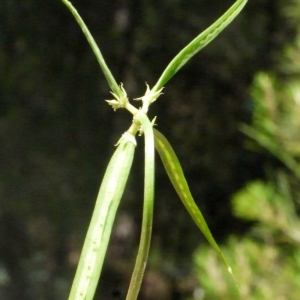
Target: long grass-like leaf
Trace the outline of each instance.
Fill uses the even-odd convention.
[[[172,147],[163,134],[158,131],[159,130],[154,129],[155,147],[162,161],[166,171],[169,177],[171,182],[185,207],[196,224],[202,232],[212,247],[216,251],[227,268],[228,272],[233,276],[231,268],[226,261],[218,245],[212,235],[200,210],[196,204],[191,193],[179,161]]]
[[[66,5],[73,15],[83,32],[93,51],[96,57],[110,87],[113,93],[119,97],[123,97],[124,95],[122,89],[118,85],[112,74],[109,69],[103,57],[101,52],[94,39],[89,30],[82,19],[77,11],[73,6],[68,0],[62,0],[62,2]]]
[[[184,49],[179,52],[176,56],[169,64],[165,70],[152,90],[153,93],[159,91],[192,57],[203,48],[212,41],[215,37],[229,25],[239,13],[246,4],[247,0],[237,0],[223,15],[208,28],[199,35],[187,45]]]

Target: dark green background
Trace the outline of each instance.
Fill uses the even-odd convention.
[[[0,281],[0,299],[66,299],[75,268],[76,255],[82,244],[102,177],[117,140],[130,125],[131,117],[126,111],[118,110],[115,114],[103,99],[111,99],[108,86],[93,54],[72,15],[59,0],[32,1],[2,0],[0,4],[0,273],[5,280]],[[276,71],[284,46],[293,40],[296,24],[295,19],[284,13],[289,4],[298,1],[262,0],[250,0],[243,12],[221,35],[188,63],[165,87],[164,93],[150,109],[150,117],[157,116],[158,129],[166,135],[178,154],[192,191],[219,243],[230,233],[243,233],[248,227],[231,216],[229,200],[231,195],[251,179],[264,176],[263,165],[272,159],[265,154],[255,154],[245,149],[245,137],[239,130],[239,124],[251,122],[252,103],[249,91],[254,74],[262,70]],[[88,25],[117,81],[123,83],[131,99],[143,96],[146,81],[152,87],[165,67],[180,49],[224,12],[234,2],[225,0],[164,0],[158,1],[126,0],[72,1]],[[191,253],[204,239],[185,211],[169,182],[159,160],[157,160],[155,215],[151,264],[140,299],[183,299],[194,287],[183,289],[181,284],[191,271]],[[139,138],[133,170],[120,208],[98,299],[123,299],[129,281],[140,229],[143,188],[143,139]],[[161,284],[163,292],[155,294]]]

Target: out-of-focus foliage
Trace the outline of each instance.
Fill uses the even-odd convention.
[[[244,125],[243,130],[246,134],[252,137],[254,141],[262,146],[269,151],[286,165],[300,180],[300,168],[298,163],[300,156],[300,103],[300,81],[296,79],[292,79],[285,84],[279,79],[272,78],[272,76],[264,74],[257,75],[254,83],[253,94],[254,108],[253,123],[252,127]],[[252,143],[253,148],[257,146]]]
[[[201,286],[204,292],[204,299],[241,299],[262,300],[269,299],[280,300],[299,299],[300,295],[300,222],[296,214],[294,204],[285,175],[281,175],[278,179],[278,186],[273,185],[259,181],[251,183],[233,197],[233,207],[238,217],[257,222],[251,234],[240,239],[232,236],[223,248],[224,254],[229,261],[232,267],[237,280],[237,287],[222,268],[215,253],[206,247],[202,247],[196,252],[195,259]]]
[[[300,47],[298,38],[293,46],[287,47],[284,58],[279,67],[277,74],[260,73],[255,78],[252,91],[254,110],[252,126],[244,125],[241,129],[251,138],[246,145],[251,149],[258,152],[269,151],[280,163],[271,166],[264,164],[268,177],[268,181],[254,181],[249,183],[233,196],[232,203],[233,211],[236,216],[253,224],[251,232],[242,238],[231,236],[223,248],[224,254],[231,263],[238,283],[237,288],[217,261],[215,253],[205,247],[201,247],[195,254],[196,269],[200,282],[203,299],[244,299],[259,300],[270,299],[279,300],[300,299],[300,221],[299,217],[300,201],[300,101],[300,65],[296,69]]]

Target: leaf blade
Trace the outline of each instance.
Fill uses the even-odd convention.
[[[156,92],[162,88],[187,62],[189,60],[198,52],[208,44],[222,31],[229,25],[244,7],[248,0],[237,0],[222,16],[209,27],[200,34],[194,39],[184,48],[179,52],[169,64],[164,71],[158,81],[151,91]]]
[[[207,224],[200,210],[196,204],[193,198],[186,180],[182,169],[179,161],[172,147],[162,133],[155,129],[153,129],[154,133],[155,143],[155,147],[161,159],[172,184],[185,207],[196,224],[208,241],[211,246],[217,253],[225,265],[228,271],[235,281],[231,268],[227,262],[214,238],[213,237]]]
[[[117,95],[119,97],[123,97],[124,95],[122,90],[115,80],[106,63],[98,46],[88,28],[79,14],[70,1],[66,0],[62,0],[62,1],[67,7],[71,12],[82,30],[95,55],[98,62],[107,81],[113,93]]]

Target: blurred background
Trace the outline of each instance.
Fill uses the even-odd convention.
[[[158,158],[156,171],[155,218],[150,258],[139,300],[212,299],[300,299],[300,227],[298,217],[300,193],[300,166],[298,161],[300,150],[300,0],[250,0],[239,17],[215,40],[192,59],[165,87],[164,93],[150,109],[149,117],[157,116],[158,128],[172,144],[181,162],[192,192],[214,235],[233,267],[240,284],[236,289],[218,260],[178,199]],[[111,99],[108,86],[93,54],[73,16],[60,1],[2,0],[0,4],[0,299],[48,300],[67,299],[85,235],[103,174],[119,137],[130,126],[131,116],[124,110],[113,111],[104,100]],[[148,83],[152,87],[168,63],[187,43],[219,17],[235,1],[223,0],[114,0],[73,0],[74,4],[90,29],[117,81],[123,83],[130,99],[142,96]],[[143,139],[139,138],[133,169],[119,209],[96,299],[124,299],[130,279],[139,239],[143,196]]]

